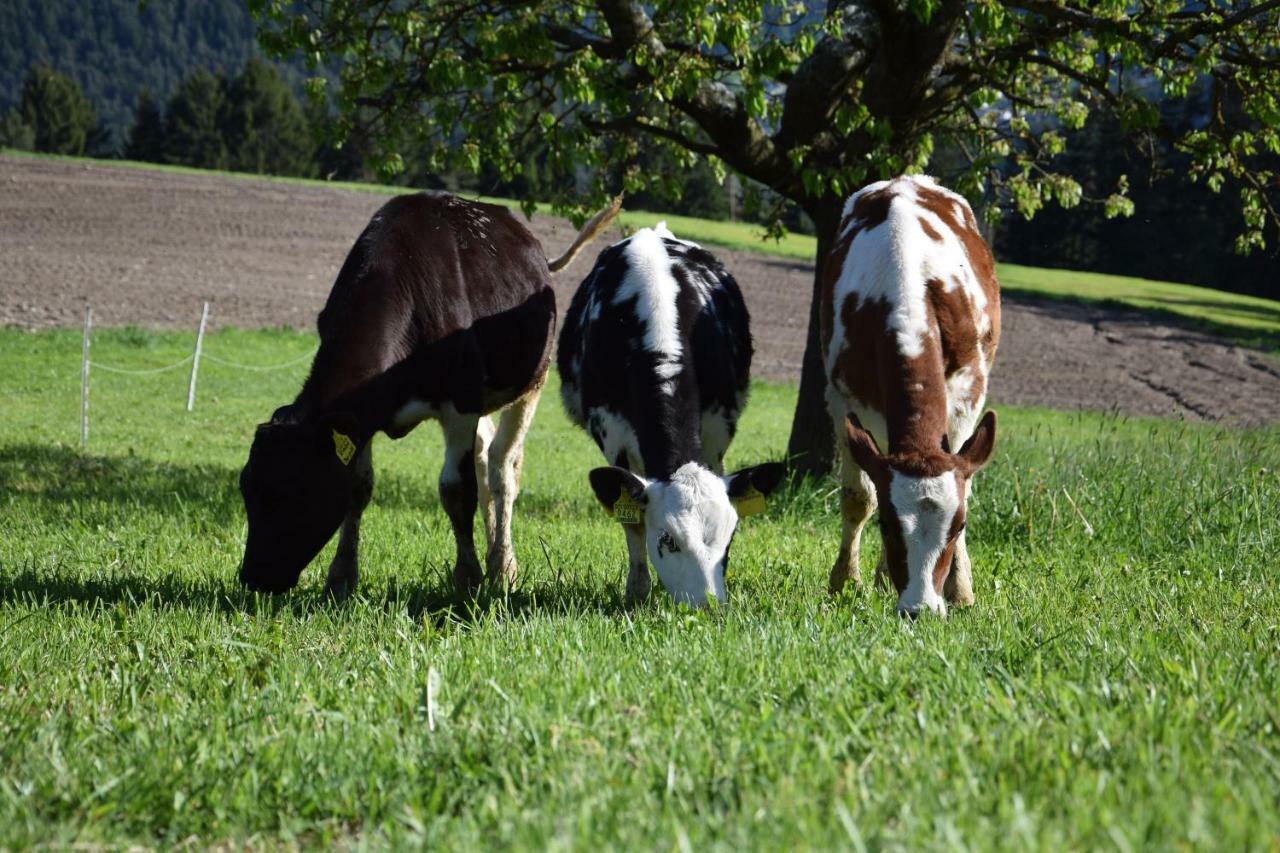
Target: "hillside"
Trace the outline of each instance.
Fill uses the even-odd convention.
[[[146,88],[163,100],[170,96],[184,77],[195,69],[235,72],[258,50],[249,13],[241,0],[165,0],[141,4],[136,0],[0,0],[0,114],[17,104],[24,80],[33,65],[47,64],[75,79],[118,143],[128,131],[139,94]]]

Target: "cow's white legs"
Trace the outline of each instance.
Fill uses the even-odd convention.
[[[325,590],[325,594],[343,600],[355,591],[358,581],[358,552],[361,515],[370,501],[373,484],[373,475],[370,440],[352,461],[353,486],[351,505],[341,527],[335,555],[329,567]]]
[[[852,580],[856,586],[861,586],[861,577],[859,565],[861,535],[866,522],[876,507],[874,484],[853,459],[848,446],[842,419],[837,421],[836,445],[842,485],[840,497],[842,532],[840,548],[829,578],[829,592],[834,595],[842,591],[847,581]]]
[[[975,599],[972,588],[972,569],[970,557],[967,551],[966,531],[962,530],[957,539],[950,572],[944,586],[944,597],[950,603],[957,606],[971,606]],[[973,478],[968,481],[968,498],[972,500]]]
[[[626,538],[629,557],[629,567],[625,590],[625,602],[629,605],[638,604],[648,597],[651,587],[651,578],[649,570],[645,545],[645,529],[644,522],[629,524],[622,525]]]
[[[461,591],[472,591],[478,588],[483,578],[473,542],[473,526],[478,500],[478,490],[476,478],[475,448],[479,415],[461,414],[451,410],[440,417],[445,440],[445,457],[439,480],[439,489],[441,502],[450,520],[456,542],[456,561],[453,573],[454,584]]]
[[[489,449],[488,488],[491,493],[494,516],[493,531],[486,561],[489,581],[501,580],[508,584],[514,583],[517,575],[517,566],[511,532],[513,506],[518,493],[523,456],[524,439],[533,419],[541,389],[540,385],[503,410]]]
[[[490,464],[489,455],[495,431],[492,419],[485,415],[479,419],[476,435],[474,453],[479,507],[484,520],[486,535],[486,548],[491,548],[495,540],[495,511],[493,495],[489,485],[489,476]]]

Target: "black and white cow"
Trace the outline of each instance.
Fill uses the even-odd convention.
[[[557,314],[549,271],[562,268],[616,213],[619,202],[590,222],[565,254],[549,264],[535,237],[506,208],[467,201],[445,193],[422,193],[394,198],[376,213],[350,251],[318,320],[320,345],[300,395],[257,429],[240,484],[248,518],[248,536],[239,579],[251,589],[279,592],[292,588],[306,566],[340,527],[341,533],[325,590],[342,597],[355,589],[360,518],[372,492],[371,440],[378,431],[399,439],[426,418],[440,421],[445,437],[445,457],[439,480],[440,497],[456,538],[455,584],[464,590],[476,587],[483,578],[473,543],[473,519],[479,502],[483,501],[488,543],[487,568],[490,579],[514,580],[516,565],[511,537],[511,514],[518,487],[524,441],[549,364]],[[496,431],[485,415],[500,411]]]
[[[612,467],[593,469],[589,479],[598,500],[622,522],[631,559],[625,594],[633,602],[647,595],[650,585],[646,549],[664,586],[677,601],[699,606],[710,596],[725,601],[725,569],[743,498],[757,503],[778,485],[784,466],[770,462],[723,477],[723,461],[747,397],[752,349],[748,313],[735,280],[710,253],[691,242],[678,240],[660,223],[606,249],[574,296],[560,337],[557,359],[565,408],[573,421],[588,431]]]

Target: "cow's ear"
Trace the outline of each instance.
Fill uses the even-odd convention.
[[[624,468],[613,466],[593,469],[588,475],[593,490],[600,503],[612,513],[621,498],[625,495],[633,502],[643,507],[649,502],[646,490],[648,483],[642,478]]]
[[[331,430],[336,430],[354,439],[362,434],[359,420],[350,412],[341,411],[329,414],[323,418],[322,423],[326,431]]]
[[[885,466],[884,458],[873,436],[865,430],[861,426],[853,415],[849,415],[845,422],[847,440],[852,457],[859,467],[874,479],[881,475]]]
[[[728,496],[740,518],[763,512],[766,508],[766,497],[776,489],[785,474],[785,466],[781,463],[773,462],[750,467],[739,471],[724,478]]]
[[[344,466],[349,465],[359,448],[363,437],[358,419],[348,412],[339,412],[328,415],[321,419],[318,440],[325,449],[331,449]]]
[[[767,497],[777,488],[785,475],[786,469],[784,463],[770,462],[742,469],[725,478],[727,491],[731,499],[736,499],[755,491]]]
[[[957,455],[967,468],[967,475],[971,475],[985,465],[993,452],[996,436],[996,429],[997,419],[994,411],[988,410],[975,429],[973,434],[964,444]]]

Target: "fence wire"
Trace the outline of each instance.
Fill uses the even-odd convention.
[[[112,373],[128,375],[147,375],[163,373],[180,368],[191,362],[194,356],[189,355],[178,362],[163,367],[140,369],[127,369],[104,364],[97,361],[89,360],[89,366],[94,369],[102,370]]]
[[[117,366],[90,359],[92,320],[92,309],[86,305],[81,378],[81,447],[87,446],[89,421],[88,416],[90,375],[93,370],[129,376],[146,376],[166,373],[191,365],[191,374],[188,387],[186,411],[192,411],[194,405],[198,368],[201,362],[209,362],[229,369],[256,372],[272,372],[294,367],[313,358],[319,349],[319,343],[305,354],[281,363],[266,365],[255,365],[217,356],[203,351],[202,347],[210,305],[205,302],[193,352],[176,362],[158,367],[132,368]]]
[[[202,359],[228,367],[245,370],[266,372],[283,369],[294,366],[312,358],[318,350],[318,345],[309,352],[295,359],[275,365],[251,365],[217,357],[207,352],[202,354]]]

